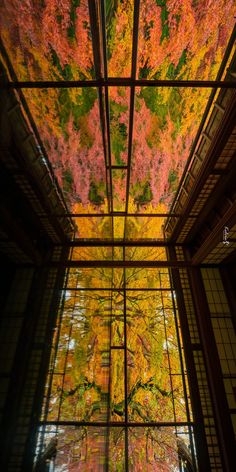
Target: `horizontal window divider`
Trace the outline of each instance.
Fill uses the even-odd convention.
[[[104,213],[65,213],[59,214],[55,213],[51,213],[40,215],[37,216],[41,219],[47,219],[51,217],[60,218],[68,218],[66,217],[74,218],[72,217],[80,218],[99,217],[97,218],[110,217],[116,215],[118,212],[113,211],[114,212]],[[119,212],[121,216],[134,217],[155,217],[179,217],[182,215],[175,213],[135,213],[123,212]],[[127,168],[122,167],[118,167],[122,170],[126,169]]]
[[[114,293],[120,292],[118,293],[124,292],[124,289],[108,288],[99,288],[101,287],[95,288],[88,287],[83,288],[81,287],[77,288],[73,287],[72,288],[68,287],[66,289],[64,288],[58,289],[65,292],[72,291],[81,291],[85,292],[90,291],[101,292],[99,291],[112,292],[116,292]],[[134,291],[140,292],[145,291],[155,292],[162,291],[172,292],[171,288],[135,288],[129,287],[131,288],[125,288],[125,292]]]
[[[67,261],[59,265],[70,268],[86,268],[107,267],[113,268],[118,267],[127,268],[131,268],[135,267],[140,268],[154,268],[185,267],[190,267],[192,266],[191,262],[185,261],[166,261],[161,260],[155,261],[139,260],[135,261],[134,260],[130,261],[118,260],[80,260],[76,261],[71,260]],[[55,267],[59,264],[51,262],[51,263],[47,264],[47,267]]]
[[[77,421],[64,421],[60,420],[58,421],[39,421],[38,425],[41,426],[56,426],[54,427],[63,426],[73,426],[78,427],[82,426],[97,427],[160,427],[182,427],[186,426],[187,427],[194,426],[194,422],[145,422],[123,422],[103,421],[105,422],[99,421],[95,422]]]
[[[126,348],[123,346],[110,346],[111,349],[116,350],[123,350]]]
[[[8,89],[47,88],[71,88],[104,87],[136,87],[134,86],[143,87],[178,87],[201,88],[236,88],[236,80],[180,80],[158,79],[136,79],[129,77],[125,78],[117,77],[113,78],[109,77],[107,78],[103,78],[91,80],[44,81],[10,81],[2,84],[2,88]]]

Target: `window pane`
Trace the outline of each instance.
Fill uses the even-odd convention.
[[[116,2],[106,1],[106,24],[107,46],[108,70],[108,75],[112,77],[129,77],[131,74],[132,41],[133,27],[133,18],[134,2],[127,0],[117,0]]]
[[[19,81],[29,80],[86,80],[94,77],[94,70],[88,0],[59,2],[55,0],[42,2],[23,2],[19,0],[13,1],[5,1],[1,6],[1,34],[5,47],[14,66]]]
[[[141,87],[136,89],[135,102],[134,123],[130,184],[129,210],[135,202],[138,211],[142,213],[149,212],[164,213],[168,211],[173,200],[184,169],[205,108],[212,89],[206,88],[156,87]],[[161,230],[164,219],[155,220],[157,235]]]
[[[127,165],[128,153],[128,141],[129,119],[130,97],[130,89],[127,87],[109,87],[109,101],[110,123],[110,137],[111,143],[112,165],[120,166]]]
[[[167,291],[150,292],[146,291],[138,292],[127,291],[127,307],[128,367],[128,395],[129,417],[130,421],[151,422],[149,421],[167,422],[186,421],[186,409],[182,377],[180,373],[180,366],[179,349],[175,325],[175,317],[172,304],[171,293]]]
[[[233,2],[215,1],[209,9],[206,1],[184,3],[180,1],[171,2],[151,0],[148,2],[141,0],[140,5],[140,11],[138,53],[138,78],[161,79],[198,79],[202,80],[215,79],[221,63],[229,38],[234,26],[235,6]],[[224,21],[227,16],[228,22]]]

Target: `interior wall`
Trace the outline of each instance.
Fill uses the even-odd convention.
[[[211,321],[216,343],[221,366],[221,371],[227,398],[229,410],[235,435],[236,435],[236,361],[236,336],[233,323],[233,318],[223,285],[221,274],[219,268],[203,268],[201,271],[209,308]]]
[[[59,248],[52,256],[51,261],[58,261],[56,267],[48,267],[48,263],[40,267],[18,267],[13,278],[8,294],[4,310],[1,319],[1,389],[0,393],[1,407],[1,441],[2,449],[1,466],[3,471],[32,471],[35,445],[35,433],[39,418],[43,398],[43,394],[50,354],[53,331],[59,300],[58,284],[63,283],[64,269],[59,266],[63,251]]]

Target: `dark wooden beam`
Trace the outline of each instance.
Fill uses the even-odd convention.
[[[128,427],[135,427],[133,428],[140,427],[144,428],[147,427],[172,427],[176,426],[178,427],[185,426],[189,426],[193,425],[193,422],[154,422],[156,421],[150,422],[137,422],[123,421],[117,422],[113,421],[105,422],[99,422],[73,421],[64,421],[60,420],[58,421],[40,421],[38,425],[54,426],[55,424],[55,428],[58,426],[73,426],[77,427],[81,426],[96,427],[123,427],[121,428]]]
[[[133,261],[128,261],[118,260],[120,261],[112,260],[82,260],[84,261],[78,260],[70,260],[65,262],[65,267],[72,268],[97,268],[101,267],[108,268],[159,268],[182,267],[188,267],[192,264],[190,262],[180,261],[145,261],[141,260]],[[50,267],[55,267],[59,264],[56,262],[51,262],[47,265]]]
[[[173,244],[163,240],[153,239],[133,239],[135,240],[129,239],[124,240],[122,239],[116,239],[114,240],[110,239],[90,238],[88,239],[85,238],[81,239],[76,239],[63,244],[64,246],[68,246],[72,248],[81,247],[160,247],[179,246],[184,247],[180,244]],[[58,243],[54,246],[61,246],[62,244]]]
[[[123,216],[139,218],[144,217],[154,218],[167,217],[173,216],[174,217],[180,217],[180,214],[174,213],[130,213],[119,211],[112,211],[114,212],[106,213],[78,213],[52,214],[53,217],[54,216],[58,218],[66,217],[75,218],[82,218],[97,217],[99,218],[117,216]],[[42,219],[52,215],[44,215],[43,215],[39,217]]]
[[[130,77],[126,78],[114,77],[115,78],[108,77],[106,80],[105,78],[90,80],[81,80],[59,81],[11,81],[1,84],[1,88],[6,89],[13,88],[13,89],[36,88],[71,88],[94,87],[135,87],[164,87],[197,88],[211,88],[215,89],[220,88],[236,88],[236,80],[174,80],[162,79],[163,80],[155,79],[135,79]]]

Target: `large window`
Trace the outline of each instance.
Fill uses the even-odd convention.
[[[54,464],[54,471],[92,470],[135,471],[193,470],[194,466],[193,425],[189,396],[175,301],[167,268],[146,268],[129,266],[129,261],[154,257],[158,261],[158,251],[163,264],[166,251],[162,248],[128,247],[119,249],[123,254],[124,267],[105,267],[100,263],[99,267],[89,268],[75,267],[68,269],[67,279],[62,292],[61,312],[58,317],[41,421],[39,426],[38,461],[43,458]],[[90,257],[103,259],[108,248],[90,248]],[[76,267],[77,249],[72,252],[72,261]]]

